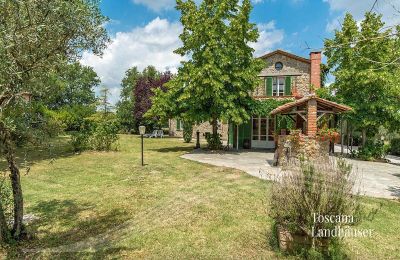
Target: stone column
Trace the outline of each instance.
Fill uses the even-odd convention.
[[[317,101],[314,99],[312,99],[308,101],[307,110],[307,135],[310,137],[315,137],[317,132]]]

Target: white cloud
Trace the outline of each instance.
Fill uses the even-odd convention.
[[[172,23],[165,19],[160,19],[158,17],[143,27],[137,27],[129,32],[119,32],[113,37],[111,42],[104,52],[103,56],[99,57],[88,52],[84,53],[81,62],[84,65],[90,66],[94,68],[101,80],[103,84],[110,88],[111,94],[111,102],[115,104],[119,100],[120,84],[126,71],[133,66],[137,66],[140,71],[149,65],[155,66],[158,70],[163,71],[168,69],[175,74],[183,58],[172,52],[181,46],[179,35],[182,31],[182,26],[178,23]],[[281,43],[284,37],[284,31],[276,29],[274,21],[262,24],[258,24],[260,35],[258,42],[251,45],[255,50],[255,55],[260,56],[270,51],[277,45]]]
[[[150,9],[156,12],[161,12],[159,11],[173,9],[176,5],[176,0],[131,0],[136,4],[140,4],[146,6]],[[255,4],[261,3],[264,1],[262,0],[252,0],[252,3]],[[195,1],[197,4],[201,2],[201,0],[195,0]]]
[[[260,35],[258,41],[255,43],[250,44],[253,49],[255,49],[255,56],[257,57],[271,51],[275,46],[279,44],[283,41],[284,37],[284,31],[280,29],[276,29],[275,22],[276,21],[270,21],[270,22],[262,24],[257,24],[259,31]]]
[[[101,58],[90,53],[84,53],[80,63],[93,67],[99,76],[103,83],[111,89],[113,103],[118,100],[119,94],[119,86],[126,70],[136,65],[140,71],[151,64],[161,71],[168,69],[175,72],[182,58],[178,55],[172,52],[180,46],[179,34],[183,31],[180,23],[170,23],[168,20],[156,18],[144,27],[138,27],[129,32],[118,32],[104,53]]]
[[[136,4],[140,4],[144,5],[153,10],[157,12],[158,12],[164,9],[171,9],[175,7],[176,1],[174,0],[134,0],[132,1]]]
[[[330,8],[331,12],[336,14],[339,13],[336,17],[328,22],[326,29],[330,32],[336,29],[340,28],[340,25],[343,20],[344,13],[348,12],[352,14],[357,21],[361,21],[365,13],[371,10],[375,0],[357,0],[352,1],[344,0],[322,0],[328,3]],[[383,15],[383,21],[389,26],[400,23],[400,13],[394,9],[400,10],[400,5],[398,0],[378,0],[373,10],[375,12]]]

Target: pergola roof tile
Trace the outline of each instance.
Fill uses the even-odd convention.
[[[292,108],[304,105],[306,105],[309,100],[315,99],[317,102],[317,104],[320,104],[326,107],[332,108],[336,112],[340,113],[341,112],[351,111],[352,109],[351,107],[333,102],[316,96],[317,95],[309,95],[293,102],[287,103],[274,109],[270,114],[273,115],[285,113],[290,111]]]

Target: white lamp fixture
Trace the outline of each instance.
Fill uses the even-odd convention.
[[[146,127],[144,126],[139,126],[139,131],[140,135],[144,135],[145,133],[145,131]]]

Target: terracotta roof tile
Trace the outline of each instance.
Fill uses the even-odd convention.
[[[285,112],[288,110],[293,108],[299,106],[306,104],[309,100],[314,99],[317,101],[317,104],[320,103],[331,108],[338,110],[338,112],[344,112],[352,110],[352,108],[348,106],[336,103],[335,102],[324,99],[321,98],[314,95],[309,95],[293,102],[287,103],[274,109],[270,114],[273,115],[279,114]]]
[[[279,49],[272,52],[266,54],[258,58],[263,59],[264,59],[272,56],[276,54],[280,54],[302,62],[309,63],[311,63],[310,59],[307,59],[303,57],[298,56],[288,52]]]

